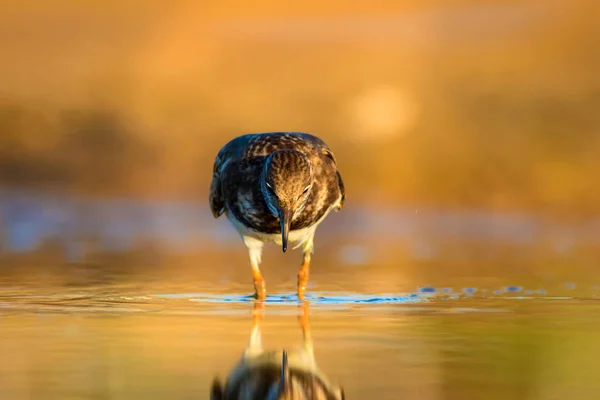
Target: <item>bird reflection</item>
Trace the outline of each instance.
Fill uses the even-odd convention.
[[[263,318],[265,306],[263,302],[255,302],[253,310],[253,320],[249,343],[238,362],[230,372],[224,386],[218,378],[214,379],[211,390],[211,400],[345,400],[343,386],[333,384],[318,367],[314,357],[313,346],[309,323],[309,302],[304,302],[301,306],[301,315],[298,317],[303,337],[303,347],[294,351],[282,351],[264,350],[262,346],[261,329],[260,325]]]

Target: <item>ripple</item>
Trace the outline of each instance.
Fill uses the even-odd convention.
[[[359,294],[349,293],[345,294],[333,293],[318,293],[318,292],[306,296],[306,300],[312,304],[321,305],[381,304],[415,303],[428,301],[428,297],[415,294],[402,293],[380,294]],[[251,295],[226,294],[188,293],[186,294],[159,294],[153,295],[153,297],[165,299],[187,299],[192,302],[213,303],[249,303],[255,300]],[[299,299],[295,293],[288,294],[275,294],[267,296],[265,303],[272,304],[288,304],[293,305],[298,303]]]

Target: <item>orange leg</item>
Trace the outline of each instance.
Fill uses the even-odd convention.
[[[266,286],[265,281],[262,275],[258,266],[253,264],[252,267],[252,271],[254,286],[255,291],[254,296],[257,300],[264,300],[266,297]]]
[[[298,281],[297,283],[298,297],[301,301],[305,299],[306,284],[307,285],[309,278],[310,265],[311,257],[311,251],[305,251],[304,254],[303,262],[298,272]]]

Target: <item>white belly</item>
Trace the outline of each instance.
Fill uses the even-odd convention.
[[[227,218],[242,237],[248,247],[254,247],[259,244],[255,242],[268,243],[273,243],[280,246],[282,245],[282,235],[279,233],[272,234],[259,232],[245,226],[241,223],[230,213],[226,209],[226,214]],[[288,243],[297,243],[294,249],[304,244],[312,243],[313,238],[317,227],[327,216],[331,210],[330,208],[314,225],[309,227],[290,231],[288,235]]]

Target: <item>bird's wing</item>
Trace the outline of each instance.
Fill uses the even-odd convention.
[[[337,161],[333,153],[326,143],[321,139],[315,136],[308,134],[304,133],[301,134],[303,138],[311,143],[319,150],[321,154],[328,158],[332,163],[335,168],[340,196],[340,200],[336,208],[339,212],[343,207],[345,199],[345,189],[342,177],[340,172],[337,168]]]
[[[218,153],[214,161],[212,181],[211,183],[209,195],[209,204],[214,217],[217,218],[225,212],[226,203],[222,191],[222,186],[223,178],[227,165],[238,160],[241,156],[248,143],[256,135],[250,134],[246,134],[233,139],[222,147]]]
[[[343,181],[340,173],[338,169],[336,171],[341,198],[337,206],[337,210],[340,211],[343,207],[345,199],[345,190]]]
[[[214,217],[217,218],[222,215],[225,209],[225,202],[222,193],[222,189],[220,169],[219,165],[220,161],[218,157],[215,161],[212,179],[209,194],[209,204]]]

